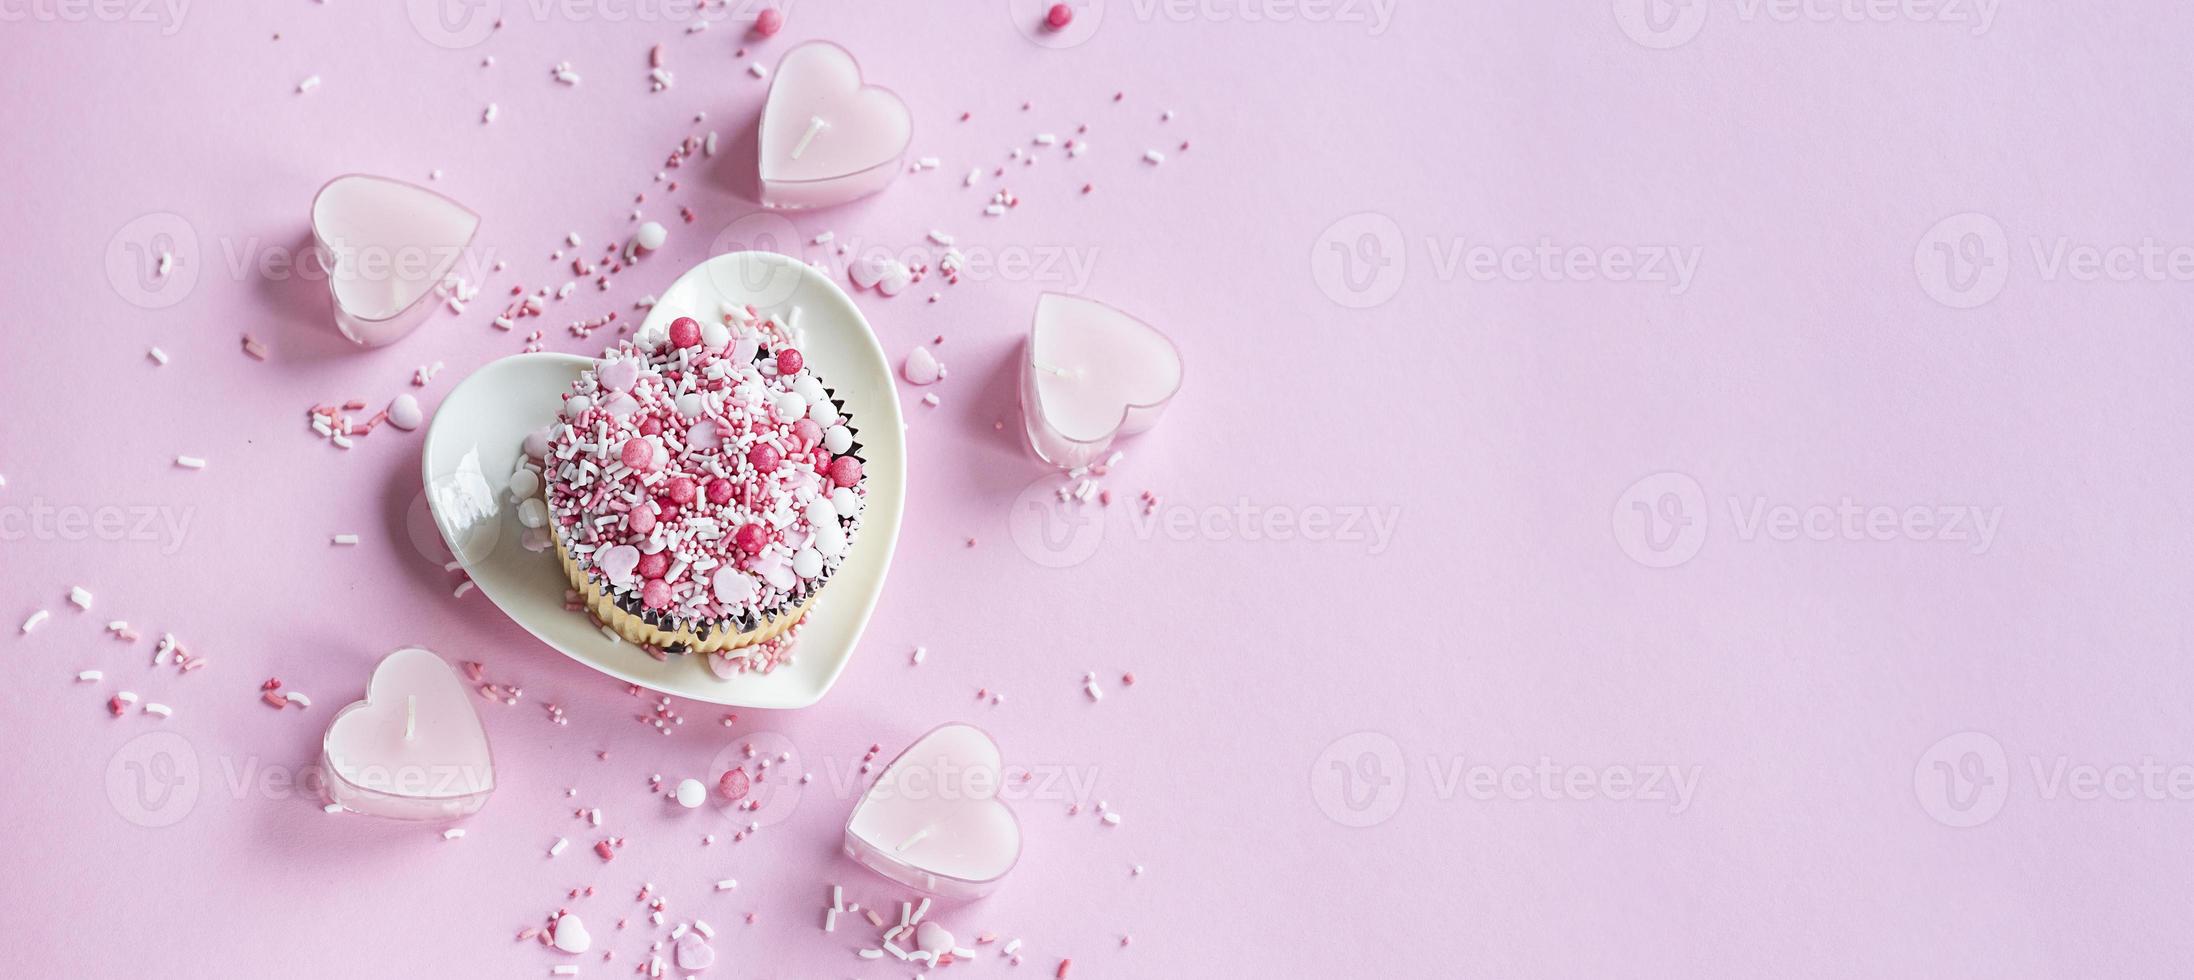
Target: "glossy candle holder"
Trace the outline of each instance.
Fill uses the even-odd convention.
[[[863,83],[861,71],[851,54],[836,44],[815,40],[791,49],[779,62],[761,115],[757,143],[761,201],[768,208],[800,209],[830,206],[873,194],[888,186],[901,170],[912,136],[911,116],[904,102],[888,89]]]
[[[441,288],[476,235],[481,221],[478,214],[445,195],[394,179],[362,174],[348,174],[332,179],[317,192],[310,207],[316,257],[327,278],[337,328],[351,341],[371,348],[395,342],[421,325],[440,302]]]
[[[1172,341],[1147,323],[1098,301],[1057,293],[1040,295],[1020,371],[1020,398],[1024,427],[1029,443],[1040,458],[1062,468],[1079,468],[1101,460],[1116,438],[1144,431],[1154,425],[1182,384],[1182,358]]]
[[[365,699],[351,704],[336,715],[323,740],[322,766],[329,800],[351,812],[407,820],[449,819],[470,815],[483,807],[495,784],[489,744],[469,690],[453,669],[436,654],[421,648],[404,648],[389,655],[374,668]]]
[[[995,742],[981,729],[962,723],[948,723],[931,730],[891,761],[853,810],[844,833],[844,852],[858,863],[895,882],[941,898],[960,900],[977,898],[994,891],[1019,860],[1023,837],[1016,816],[998,796],[1003,780],[1002,756]]]

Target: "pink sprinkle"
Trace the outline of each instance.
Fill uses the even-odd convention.
[[[1073,21],[1073,9],[1064,3],[1056,3],[1049,8],[1046,17],[1046,23],[1050,30],[1056,31],[1063,30]]]
[[[784,15],[778,8],[764,8],[757,16],[753,28],[753,33],[760,37],[767,38],[775,36],[782,28],[784,24]]]
[[[653,461],[653,448],[644,437],[635,437],[628,440],[621,449],[620,458],[625,465],[635,470],[645,470],[650,468]]]

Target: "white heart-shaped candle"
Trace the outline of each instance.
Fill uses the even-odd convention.
[[[1057,293],[1044,293],[1039,299],[1021,370],[1021,402],[1026,432],[1033,448],[1047,462],[1070,469],[1098,461],[1118,436],[1142,432],[1155,423],[1181,385],[1183,372],[1180,354],[1171,340],[1146,323],[1100,302]]]
[[[337,326],[352,341],[367,346],[382,346],[403,337],[422,323],[438,304],[437,289],[454,271],[480,226],[479,215],[445,195],[394,179],[362,174],[335,177],[319,190],[310,206],[316,256],[327,275]]]
[[[845,830],[844,848],[849,857],[892,880],[943,898],[966,899],[989,894],[1015,865],[1021,852],[1021,831],[1014,813],[997,796],[1003,781],[1002,754],[993,740],[979,728],[952,722],[931,730],[892,761],[855,807]]]
[[[323,739],[323,766],[330,800],[353,812],[404,819],[444,819],[469,815],[482,807],[495,785],[488,742],[468,689],[446,662],[427,649],[407,648],[392,653],[375,668],[365,698],[339,711]]]
[[[760,118],[758,171],[763,205],[783,209],[817,208],[842,203],[880,191],[896,177],[912,138],[911,115],[902,99],[887,89],[864,84],[858,64],[843,47],[816,40],[791,49],[780,59]]]

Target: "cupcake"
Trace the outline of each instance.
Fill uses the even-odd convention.
[[[580,601],[605,628],[630,641],[671,653],[719,653],[782,637],[803,619],[846,556],[859,529],[867,489],[852,420],[774,322],[727,315],[722,323],[703,324],[688,316],[612,348],[564,394],[562,419],[528,443],[541,451],[545,527]]]

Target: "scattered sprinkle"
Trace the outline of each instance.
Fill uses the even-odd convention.
[[[360,539],[358,535],[353,533],[342,533],[333,535],[331,541],[333,545],[342,546],[353,546],[358,544]]]
[[[196,470],[201,470],[207,467],[207,461],[202,458],[184,455],[180,455],[175,458],[175,465],[182,468]]]

